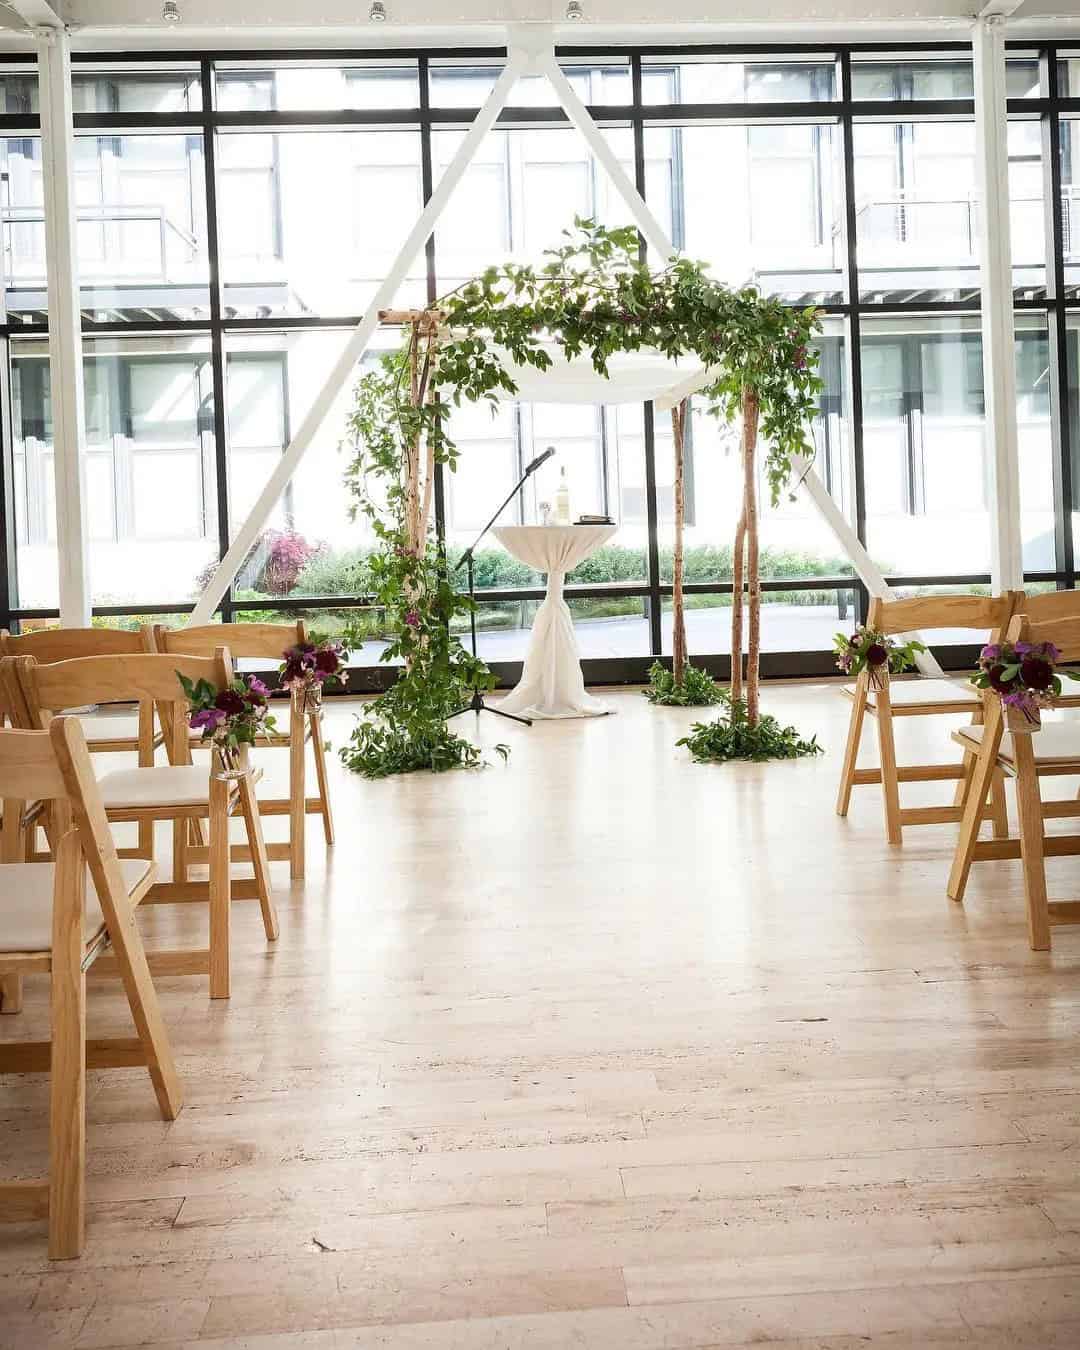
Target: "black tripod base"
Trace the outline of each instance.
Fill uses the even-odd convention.
[[[503,711],[495,707],[488,706],[479,690],[475,690],[469,703],[449,714],[447,720],[470,711],[478,713],[487,712],[528,726],[532,726],[532,719]]]

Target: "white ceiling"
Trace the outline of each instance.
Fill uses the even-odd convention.
[[[370,0],[178,0],[184,21],[178,25],[162,22],[160,0],[0,0],[0,46],[18,44],[30,37],[19,11],[31,17],[50,3],[71,30],[77,47],[109,49],[260,46],[272,41],[285,46],[489,45],[504,42],[508,23],[554,25],[556,41],[594,45],[608,43],[779,40],[924,40],[934,34],[958,36],[969,28],[972,16],[986,0],[662,0],[581,0],[586,17],[576,24],[565,21],[566,0],[384,0],[389,21],[376,25],[366,19]],[[1003,0],[1007,8],[1017,7],[1008,24],[1017,37],[1080,34],[1080,0]]]

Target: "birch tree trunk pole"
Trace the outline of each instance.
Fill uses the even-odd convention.
[[[733,575],[731,646],[731,675],[730,694],[733,704],[739,702],[742,696],[742,662],[744,583],[744,563],[746,532],[746,507],[745,494],[736,528],[734,540],[732,570]]]
[[[421,543],[426,542],[430,526],[435,470],[435,452],[433,439],[430,435],[426,438],[423,495],[423,501],[420,513],[419,526]],[[437,340],[434,330],[429,334],[424,366],[425,377],[422,382],[421,397],[425,403],[431,401],[431,389],[433,385],[434,366],[437,358]]]
[[[761,599],[756,479],[756,450],[759,410],[759,399],[755,389],[747,388],[743,392],[743,438],[744,499],[746,542],[748,641],[746,691],[747,722],[752,727],[758,723],[759,709],[760,619]]]
[[[684,682],[687,658],[683,586],[684,580],[684,534],[685,512],[684,469],[684,438],[688,405],[688,399],[671,408],[673,434],[674,466],[673,491],[674,505],[673,594],[672,612],[673,616],[672,666],[675,688],[681,688]]]
[[[420,436],[416,433],[408,435],[405,450],[405,520],[406,546],[419,554],[423,544],[419,537],[420,517]],[[413,320],[409,350],[410,382],[410,402],[413,409],[418,408],[420,393],[419,352],[419,334],[417,321]]]

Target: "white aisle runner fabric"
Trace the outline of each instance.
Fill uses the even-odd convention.
[[[616,526],[498,526],[493,533],[512,555],[522,562],[548,575],[547,593],[535,617],[521,681],[498,705],[501,710],[536,719],[573,718],[605,715],[610,710],[585,690],[571,613],[563,597],[564,576],[616,533]]]

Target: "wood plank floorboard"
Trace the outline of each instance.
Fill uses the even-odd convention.
[[[976,865],[963,907],[944,897],[955,827],[910,828],[902,850],[885,845],[877,789],[858,786],[846,821],[832,812],[848,707],[833,684],[767,686],[765,708],[822,740],[821,759],[768,765],[694,766],[675,743],[701,711],[649,708],[636,690],[603,691],[616,717],[532,727],[462,726],[488,747],[510,740],[511,758],[477,772],[366,783],[331,763],[339,843],[326,851],[318,818],[308,818],[307,880],[289,883],[287,864],[271,865],[282,936],[267,946],[256,906],[237,905],[233,921],[233,998],[211,1005],[203,978],[158,981],[187,1102],[176,1122],[162,1122],[142,1071],[95,1071],[88,1076],[88,1240],[80,1261],[49,1263],[43,1224],[0,1226],[0,1350],[565,1350],[701,1350],[768,1345],[777,1350],[960,1350],[1078,1350],[1080,1331],[1080,930],[1055,929],[1052,953],[1028,950],[1018,861]],[[0,1177],[40,1173],[47,1159],[48,1079],[27,1075],[0,1080]],[[904,720],[897,732],[901,760],[951,761],[956,718]],[[206,928],[199,906],[144,910],[139,920],[148,948],[193,942]],[[89,1034],[131,1035],[126,1005],[111,980],[90,978]],[[0,1043],[47,1032],[47,982],[28,978],[24,1014],[0,1020]],[[286,756],[262,753],[264,795],[283,796]],[[1048,862],[1050,894],[1076,895],[1074,860]],[[357,705],[335,700],[326,713],[331,742],[343,741]],[[905,805],[948,800],[948,783],[904,786]],[[1069,797],[1080,783],[1062,778],[1050,790]]]

